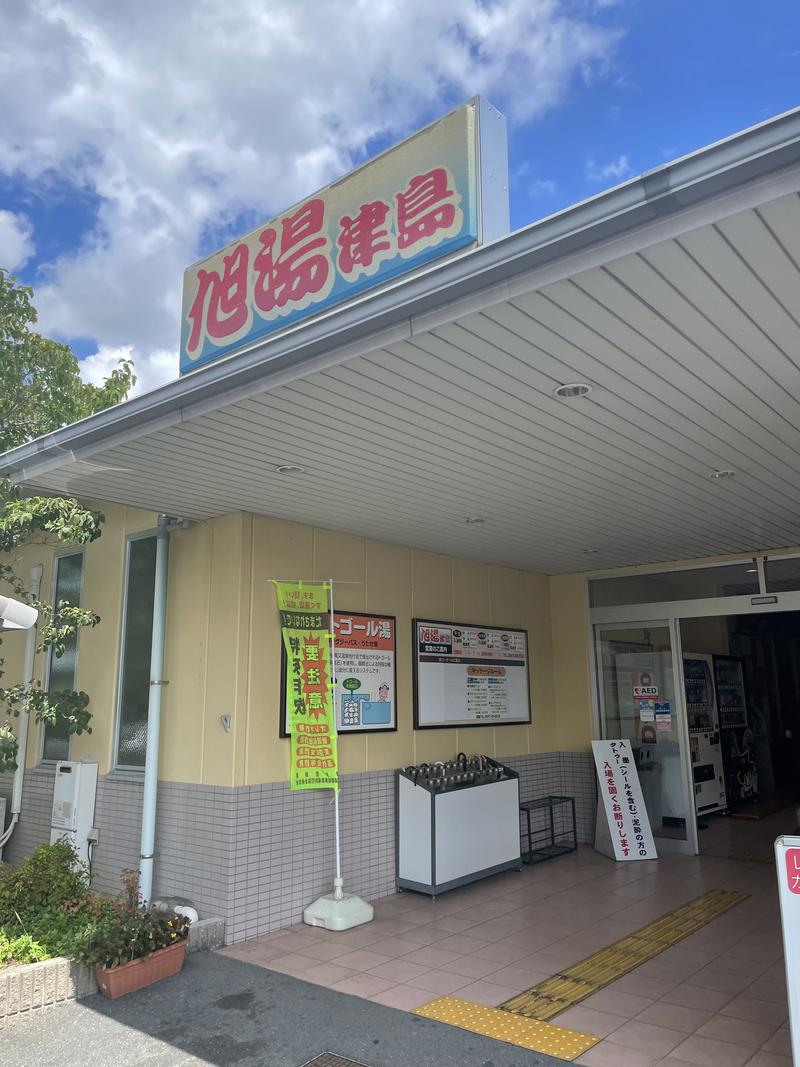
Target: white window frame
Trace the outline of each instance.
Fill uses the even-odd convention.
[[[127,634],[126,625],[131,547],[132,542],[149,538],[156,539],[157,529],[149,529],[130,534],[126,538],[123,572],[122,598],[120,624],[120,639],[115,702],[115,721],[112,766],[114,774],[142,779],[144,772],[144,767],[124,764],[119,762],[119,740],[121,720],[123,680]]]
[[[81,575],[79,591],[79,606],[83,607],[83,600],[86,565],[86,551],[82,549],[66,549],[53,554],[52,562],[51,591],[50,602],[55,612],[58,578],[58,564],[61,559],[78,555],[82,557],[81,568]],[[39,730],[38,749],[38,764],[47,767],[55,767],[57,760],[46,758],[44,754],[46,724],[42,723]],[[44,673],[44,683],[45,691],[49,693],[51,665],[54,658],[54,653],[51,645],[47,650]],[[76,634],[75,684],[77,684],[78,666],[80,659],[80,644],[81,628],[79,627]],[[68,736],[68,749],[66,758],[70,760],[72,752],[72,735]]]

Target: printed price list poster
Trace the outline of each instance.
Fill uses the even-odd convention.
[[[444,623],[416,619],[413,623],[415,728],[454,726],[497,725],[527,723],[531,722],[527,630]]]

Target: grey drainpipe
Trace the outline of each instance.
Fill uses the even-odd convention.
[[[139,891],[144,903],[150,903],[152,895],[157,795],[162,688],[166,683],[163,677],[164,650],[166,627],[167,573],[170,519],[164,514],[158,515],[152,638],[143,803],[140,852]]]

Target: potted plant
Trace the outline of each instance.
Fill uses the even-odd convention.
[[[151,908],[143,906],[138,895],[136,871],[126,871],[123,876],[124,893],[122,898],[87,930],[77,946],[76,957],[94,969],[100,991],[107,997],[116,998],[179,972],[183,965],[190,923],[184,916],[159,917]]]

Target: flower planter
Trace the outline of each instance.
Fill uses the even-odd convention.
[[[99,989],[104,996],[114,999],[147,986],[161,979],[179,973],[183,966],[187,943],[185,939],[177,943],[156,951],[145,957],[111,968],[96,968],[95,972]]]

